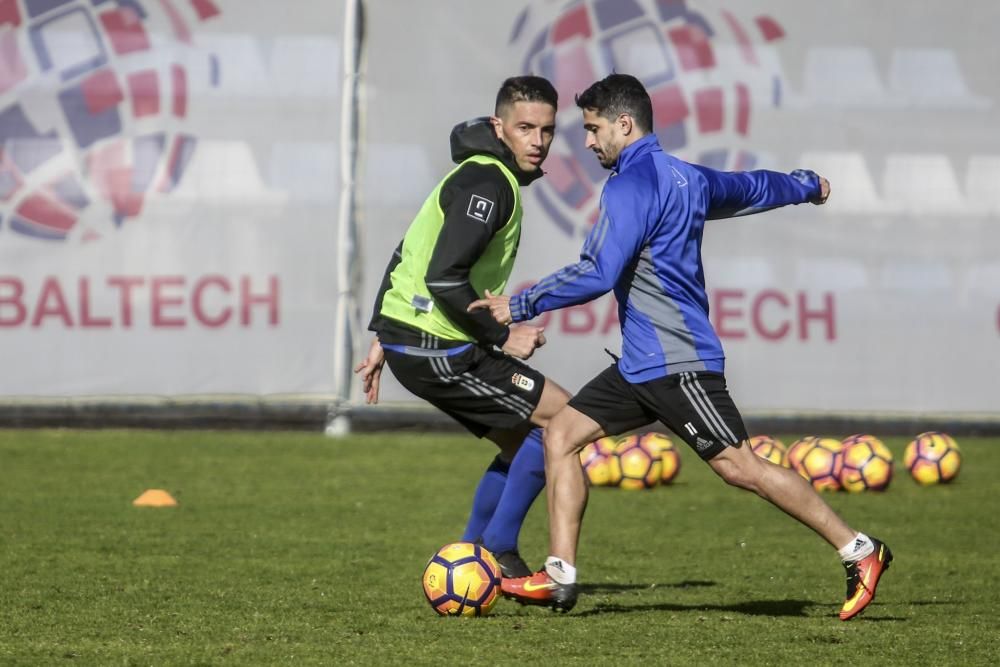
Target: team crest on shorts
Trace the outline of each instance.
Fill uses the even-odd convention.
[[[535,385],[535,381],[531,378],[515,372],[511,379],[512,383],[517,387],[526,391],[531,391]]]

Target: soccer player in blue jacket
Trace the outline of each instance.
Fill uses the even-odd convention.
[[[584,303],[613,290],[618,302],[623,344],[622,357],[588,383],[548,424],[544,438],[550,532],[550,554],[544,569],[527,578],[504,580],[505,593],[526,603],[543,604],[567,612],[576,603],[576,549],[588,491],[577,453],[587,442],[661,421],[679,436],[729,484],[755,492],[818,533],[838,550],[847,571],[847,596],[839,617],[846,621],[861,612],[874,598],[877,583],[893,557],[884,543],[850,528],[799,474],[753,455],[743,421],[726,388],[723,348],[709,320],[701,248],[705,220],[743,215],[792,204],[826,202],[830,183],[810,171],[798,170],[788,175],[767,171],[729,173],[687,163],[663,152],[652,130],[652,106],[647,92],[635,77],[614,73],[590,87],[576,99],[582,112],[587,146],[612,173],[603,190],[601,215],[586,240],[579,261],[558,271],[512,297],[496,296],[475,302],[471,308],[488,308],[500,323],[529,321],[541,313]]]

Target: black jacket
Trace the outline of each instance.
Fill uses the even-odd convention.
[[[507,178],[497,166],[471,162],[463,165],[448,177],[440,189],[439,203],[445,217],[424,279],[437,307],[441,308],[453,322],[483,344],[502,346],[509,335],[508,327],[496,323],[487,309],[469,313],[465,310],[471,302],[480,298],[469,282],[471,268],[481,256],[496,233],[506,224],[514,210],[515,195]],[[488,118],[483,117],[462,123],[453,128],[450,139],[452,159],[457,164],[474,155],[488,155],[498,158],[515,176],[520,185],[527,185],[541,176],[541,170],[527,174],[519,169],[510,150],[498,139]],[[401,259],[402,240],[388,265],[375,301],[375,306],[369,329],[377,332],[382,342],[408,344],[420,339],[420,333],[405,324],[380,316],[382,298],[391,285],[390,275]],[[493,203],[486,220],[469,221],[469,202],[475,196]]]

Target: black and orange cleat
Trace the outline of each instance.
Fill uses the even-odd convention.
[[[517,550],[511,550],[493,555],[501,568],[502,578],[519,578],[530,577],[532,573],[530,569]]]
[[[518,578],[531,576],[532,572],[530,568],[520,555],[517,548],[501,552],[489,550],[491,554],[497,562],[501,570],[501,574],[503,578]],[[474,543],[484,547],[486,546],[482,538],[475,539]]]
[[[501,583],[502,592],[504,596],[525,605],[545,606],[550,607],[555,611],[568,612],[575,606],[578,594],[578,588],[576,584],[561,584],[551,579],[544,569],[527,577],[513,578],[504,578]]]
[[[882,574],[887,571],[893,558],[891,550],[881,541],[871,537],[874,547],[873,553],[857,561],[844,562],[847,576],[847,584],[846,599],[839,615],[842,621],[850,620],[859,614],[875,599],[876,589]]]

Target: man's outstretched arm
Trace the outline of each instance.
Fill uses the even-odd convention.
[[[525,322],[542,313],[588,302],[611,290],[628,264],[638,253],[643,241],[644,225],[636,223],[636,218],[642,219],[645,214],[635,206],[640,197],[626,186],[606,188],[600,217],[586,239],[578,262],[564,267],[540,280],[536,285],[511,297],[496,296],[474,302],[470,309],[489,309],[497,321]]]
[[[788,205],[811,203],[818,205],[825,203],[830,193],[830,184],[826,179],[809,170],[799,169],[787,174],[765,170],[741,172],[724,172],[698,165],[691,165],[705,176],[708,187],[709,208],[706,219],[722,219],[755,214]]]

